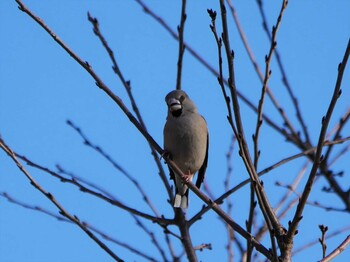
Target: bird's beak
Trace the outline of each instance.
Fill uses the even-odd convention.
[[[170,98],[167,103],[170,111],[173,112],[178,111],[176,110],[180,110],[182,109],[182,105],[180,101],[174,98]]]

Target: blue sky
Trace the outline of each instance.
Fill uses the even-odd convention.
[[[27,15],[19,11],[15,1],[0,1],[1,58],[0,63],[0,132],[2,137],[13,150],[46,167],[54,169],[56,164],[105,188],[129,205],[150,213],[135,187],[98,154],[82,144],[82,139],[65,122],[69,118],[95,143],[101,147],[138,180],[161,213],[171,218],[173,212],[167,203],[167,194],[157,175],[158,171],[145,140],[113,101],[97,88],[92,78]],[[24,1],[26,5],[35,13],[75,52],[83,59],[89,62],[100,77],[131,108],[125,91],[112,70],[110,61],[87,20],[87,12],[98,18],[101,30],[114,51],[119,65],[126,79],[131,80],[132,90],[149,132],[161,146],[166,112],[165,95],[175,87],[178,45],[162,27],[142,11],[141,7],[134,1],[51,1],[47,3]],[[322,117],[326,111],[335,85],[338,64],[341,60],[350,34],[349,1],[290,1],[277,34],[278,48],[289,79],[309,128],[312,142],[317,143]],[[112,261],[110,257],[78,228],[39,213],[21,208],[0,197],[0,261]],[[226,119],[226,108],[216,78],[190,55],[185,52],[182,84],[208,122],[210,134],[210,155],[206,181],[216,197],[223,193],[227,167],[226,156],[232,133]],[[99,200],[80,192],[74,186],[63,184],[39,170],[27,167],[29,172],[71,212],[120,240],[136,247],[161,260],[148,236],[139,229],[130,215]],[[210,8],[219,11],[218,1],[206,1],[188,2],[185,39],[207,62],[217,69],[218,64],[216,45],[209,27],[210,20],[206,10]],[[54,206],[32,187],[10,159],[1,151],[0,156],[0,192],[7,192],[16,199],[57,212]],[[213,250],[205,250],[197,255],[201,261],[227,261],[225,228],[213,212],[209,212],[192,229],[194,244],[213,243]],[[257,5],[255,1],[234,1],[239,18],[258,63],[264,71],[264,58],[269,46]],[[232,47],[235,51],[236,87],[256,104],[260,95],[261,84],[243,47],[230,15],[229,22]],[[320,236],[318,224],[326,224],[331,232],[349,225],[349,215],[339,212],[328,212],[308,205],[295,242],[295,249]],[[259,170],[299,151],[268,126],[263,124],[260,141],[261,155]],[[274,185],[275,181],[290,183],[305,163],[305,159],[299,159],[274,171],[263,179],[271,204],[276,204],[286,190]],[[293,123],[297,126],[295,113],[281,81],[281,75],[273,58],[270,86]],[[162,3],[147,0],[148,5],[175,29],[179,22],[181,1]],[[249,192],[248,186],[232,196],[233,218],[243,226],[247,217]],[[343,91],[330,124],[331,129],[350,106],[350,77],[348,64],[343,81]],[[320,190],[327,183],[320,178],[309,200],[317,200],[328,206],[343,207],[339,199]],[[232,187],[248,177],[235,146],[232,163],[233,167]],[[242,104],[243,121],[250,146],[250,138],[255,129],[256,115]],[[344,189],[349,185],[348,153],[334,165],[335,171],[345,171],[345,176],[339,180]],[[280,1],[264,1],[270,27],[275,23],[280,7]],[[126,261],[145,261],[133,253],[107,242],[112,249]],[[307,257],[314,261],[321,258],[321,247],[317,245],[294,258],[298,262]],[[264,110],[278,125],[284,123],[268,100]],[[191,194],[189,216],[195,214],[203,203]],[[349,231],[327,241],[329,251],[335,248],[349,233]],[[144,222],[163,244],[164,238],[157,225]],[[346,261],[350,254],[349,248],[334,261]],[[342,135],[349,136],[350,130],[348,125]],[[281,221],[286,225],[292,214]],[[173,243],[177,248],[178,244],[174,238]]]

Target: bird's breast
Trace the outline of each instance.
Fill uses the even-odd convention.
[[[197,172],[203,164],[206,152],[207,140],[207,128],[204,119],[198,115],[199,116],[184,117],[180,117],[166,123],[164,130],[164,147],[171,155],[173,160],[184,173],[190,172],[193,173]]]

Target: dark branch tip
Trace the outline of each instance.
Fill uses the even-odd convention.
[[[272,34],[275,34],[276,30],[276,27],[274,25],[272,28]]]
[[[322,162],[324,160],[324,156],[323,153],[320,157],[319,161]]]
[[[47,195],[47,196],[51,201],[53,198],[52,194],[48,192]]]
[[[342,89],[339,89],[338,93],[338,97],[340,97],[342,93]]]

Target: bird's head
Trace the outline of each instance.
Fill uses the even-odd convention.
[[[170,114],[174,117],[178,117],[182,115],[185,112],[192,112],[196,114],[197,110],[194,104],[185,92],[181,90],[175,90],[168,93],[168,94],[165,99],[166,102],[168,107],[168,114]]]

